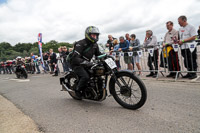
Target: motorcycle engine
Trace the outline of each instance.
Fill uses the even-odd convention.
[[[95,76],[103,76],[105,74],[105,70],[104,66],[97,66],[94,71]]]

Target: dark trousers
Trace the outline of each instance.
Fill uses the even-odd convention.
[[[35,64],[34,63],[30,63],[30,69],[31,73],[34,73],[35,71]]]
[[[79,76],[79,82],[76,89],[79,91],[83,89],[85,87],[86,87],[88,80],[89,82],[90,77],[88,73],[84,68],[85,67],[78,66],[74,68],[74,72]]]
[[[135,70],[134,67],[135,67],[134,62],[134,58],[132,58],[132,60],[133,70]]]
[[[172,49],[169,53],[168,62],[169,71],[180,71],[181,68],[180,67],[178,55],[178,52],[176,52]],[[175,72],[170,72],[173,73]]]
[[[47,71],[51,71],[49,69],[48,61],[44,61],[45,70]]]
[[[69,71],[68,61],[67,63],[67,61],[63,61],[62,66],[63,64],[63,71],[65,72]]]
[[[52,72],[54,72],[54,67],[56,67],[52,64],[50,64],[51,73]]]
[[[1,70],[3,73],[4,75],[6,72],[5,67],[2,67]]]
[[[25,65],[26,70],[29,72],[31,71],[30,65],[31,64],[27,63]]]
[[[158,70],[158,54],[159,54],[158,50],[154,50],[153,58],[149,53],[148,60],[148,64],[149,70],[154,70]],[[155,69],[153,67],[152,62],[154,65]],[[154,72],[150,71],[152,72],[150,73],[154,73]],[[156,73],[157,73],[156,71],[155,74]]]
[[[58,69],[58,64],[53,65],[52,63],[51,66],[51,72],[54,72],[56,76],[57,74],[58,76],[59,67]]]
[[[6,69],[7,74],[12,74],[11,67],[12,66],[7,66]]]
[[[39,64],[40,63],[35,63],[35,67],[36,67],[38,73],[40,73]]]
[[[184,61],[184,65],[187,69],[189,71],[197,71],[197,66],[198,68],[197,61],[197,50],[195,47],[195,49],[192,54],[189,49],[182,49],[181,52],[182,57],[183,55]]]

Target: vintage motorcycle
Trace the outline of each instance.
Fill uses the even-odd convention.
[[[146,101],[147,97],[147,93],[146,88],[143,82],[136,76],[131,71],[125,70],[118,71],[117,68],[116,64],[113,57],[109,55],[103,54],[105,55],[98,56],[95,60],[93,60],[94,64],[91,68],[87,70],[90,76],[90,80],[88,81],[87,86],[84,90],[82,90],[83,99],[87,99],[97,101],[102,101],[106,99],[107,95],[107,84],[109,87],[110,96],[112,95],[117,102],[122,106],[125,108],[134,110],[138,109],[144,105]],[[60,78],[60,83],[62,86],[62,91],[68,91],[69,94],[72,98],[77,99],[76,94],[75,96],[74,90],[79,80],[79,77],[72,71],[70,71]]]
[[[26,80],[28,78],[28,74],[26,68],[25,70],[25,65],[17,65],[15,68],[15,73],[17,78],[20,79],[18,78],[23,78],[23,76]]]

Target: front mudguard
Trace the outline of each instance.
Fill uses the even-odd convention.
[[[109,82],[109,91],[111,95],[113,95],[112,92],[112,90],[113,92],[112,87],[113,89],[112,84],[115,80],[115,76],[116,76],[117,78],[118,74],[125,73],[133,74],[134,76],[134,73],[132,71],[128,70],[119,70],[121,71],[117,71],[115,74],[115,75],[112,75]]]

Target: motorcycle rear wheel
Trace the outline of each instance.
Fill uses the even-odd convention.
[[[74,74],[70,74],[66,76],[68,77],[65,78],[65,83],[69,89],[74,90],[75,90],[78,79],[76,75]],[[80,98],[77,98],[76,93],[75,95],[75,91],[72,92],[68,91],[69,94],[72,98],[76,100],[80,100]]]

